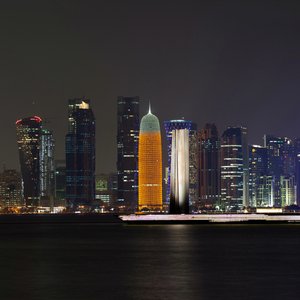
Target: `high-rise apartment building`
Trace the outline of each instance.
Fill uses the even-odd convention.
[[[171,170],[171,163],[172,141],[172,131],[178,129],[187,129],[189,133],[189,202],[192,210],[195,210],[198,205],[198,140],[197,125],[191,121],[182,119],[176,120],[165,121],[164,124],[167,139],[168,161],[168,173],[167,180],[166,195],[165,204],[166,206],[170,205],[171,182],[170,178]]]
[[[149,112],[141,119],[139,139],[138,158],[139,177],[138,178],[139,185],[138,190],[138,211],[154,212],[162,211],[162,148],[160,126],[158,118],[152,114],[149,107]]]
[[[238,211],[243,209],[243,207],[248,207],[249,203],[248,198],[249,165],[249,161],[247,137],[247,129],[243,127],[229,127],[224,132],[221,138],[221,153],[220,157],[221,171],[221,207],[226,211]]]
[[[66,198],[68,206],[73,210],[77,210],[78,208],[89,209],[95,197],[95,120],[93,112],[90,106],[90,102],[83,98],[80,105],[73,105],[74,100],[69,100],[69,131],[66,136]],[[70,112],[70,106],[72,109]]]
[[[117,163],[118,185],[117,206],[120,212],[135,212],[137,208],[138,194],[138,143],[140,119],[139,116],[139,97],[127,97],[119,96],[117,102]]]
[[[33,117],[24,118],[16,121],[17,138],[17,142],[19,151],[19,155],[21,170],[22,177],[24,185],[24,191],[25,205],[28,207],[36,207],[39,205],[40,189],[40,153],[41,131],[42,119],[37,116],[31,116]]]
[[[198,134],[199,136],[199,208],[214,208],[219,205],[220,197],[220,142],[217,129],[215,124],[206,124],[204,128],[200,130]]]

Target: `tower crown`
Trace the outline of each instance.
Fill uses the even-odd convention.
[[[149,113],[143,117],[141,121],[140,128],[140,132],[160,132],[160,126],[158,118],[154,115],[150,113]]]

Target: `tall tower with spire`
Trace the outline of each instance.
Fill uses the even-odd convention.
[[[157,212],[162,210],[162,147],[159,119],[151,113],[151,107],[149,102],[149,109],[148,114],[143,117],[140,124],[138,160],[139,178],[138,210],[146,212]]]

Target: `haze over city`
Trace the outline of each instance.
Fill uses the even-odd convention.
[[[2,104],[0,119],[0,131],[3,141],[0,153],[1,157],[0,163],[9,168],[19,168],[16,140],[15,121],[20,118],[36,114],[46,120],[46,125],[54,131],[57,159],[64,158],[64,137],[67,132],[67,99],[86,96],[91,99],[96,119],[97,160],[96,167],[98,172],[108,172],[116,170],[116,119],[117,95],[141,96],[141,115],[147,112],[148,100],[152,103],[153,111],[161,121],[183,117],[192,120],[201,128],[207,122],[216,122],[220,133],[229,125],[247,125],[250,143],[262,144],[262,134],[269,133],[281,136],[298,137],[300,125],[297,114],[299,106],[299,59],[300,45],[297,29],[300,25],[297,1],[226,1],[153,1],[149,2],[133,1],[6,1],[1,5],[0,31],[2,38],[0,53],[2,59],[0,89]]]

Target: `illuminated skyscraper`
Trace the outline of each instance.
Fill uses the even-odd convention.
[[[270,201],[266,199],[264,200],[260,197],[259,201],[257,200],[258,194],[262,195],[262,191],[264,191],[264,187],[260,187],[260,193],[258,190],[261,181],[262,186],[267,186],[266,182],[267,178],[263,178],[267,175],[267,149],[261,146],[257,145],[250,145],[249,148],[249,207],[255,207],[259,206],[263,203],[270,203]]]
[[[54,162],[54,141],[53,136],[51,131],[43,128],[41,131],[40,146],[40,196],[41,206],[53,206],[53,203],[55,191],[55,185]]]
[[[267,150],[268,159],[267,162],[267,171],[268,175],[273,177],[274,186],[273,205],[276,207],[282,207],[282,205],[290,205],[286,203],[293,203],[295,202],[289,197],[287,201],[286,192],[281,192],[281,187],[286,191],[293,189],[290,184],[295,184],[295,179],[290,177],[295,177],[296,173],[296,156],[297,150],[295,150],[294,144],[292,140],[286,137],[277,137],[270,135],[264,135],[264,143]],[[296,197],[296,193],[294,193],[294,197]]]
[[[220,142],[217,129],[215,124],[206,124],[204,128],[199,131],[199,202],[200,208],[204,207],[209,208],[213,208],[219,204],[220,196],[220,167],[219,163],[220,159]]]
[[[138,160],[139,175],[138,180],[139,184],[138,191],[138,211],[162,211],[162,149],[160,127],[158,118],[152,114],[149,107],[149,113],[142,118],[140,126]]]
[[[166,196],[165,203],[167,207],[170,203],[171,182],[170,177],[171,159],[172,141],[172,131],[176,129],[187,129],[189,133],[189,199],[190,205],[193,209],[197,206],[198,200],[198,142],[197,125],[191,121],[183,120],[175,120],[165,121],[164,124],[167,139],[168,159],[168,171],[166,192]]]
[[[220,159],[221,167],[221,206],[226,211],[239,211],[244,207],[248,207],[249,203],[249,192],[248,188],[249,174],[249,161],[247,137],[247,129],[243,127],[230,127],[224,131],[221,140],[221,161]]]
[[[172,131],[171,161],[170,176],[170,214],[189,214],[189,180],[190,176],[189,172],[190,168],[189,159],[189,133],[188,129],[176,129]]]
[[[89,102],[83,99],[80,105],[75,106],[73,113],[69,117],[69,121],[71,118],[71,123],[68,134],[66,136],[66,199],[69,207],[74,210],[78,209],[78,207],[83,207],[88,209],[95,197],[95,121],[92,109],[91,110]]]
[[[40,187],[40,152],[41,130],[42,119],[37,116],[31,116],[33,117],[24,118],[16,121],[17,138],[17,142],[19,151],[19,155],[21,170],[22,177],[24,185],[24,191],[25,205],[28,207],[36,207],[39,205]]]
[[[118,185],[117,206],[119,210],[125,212],[135,212],[137,208],[138,194],[138,146],[139,126],[140,122],[139,115],[139,97],[125,97],[119,96],[117,104],[117,163]]]

